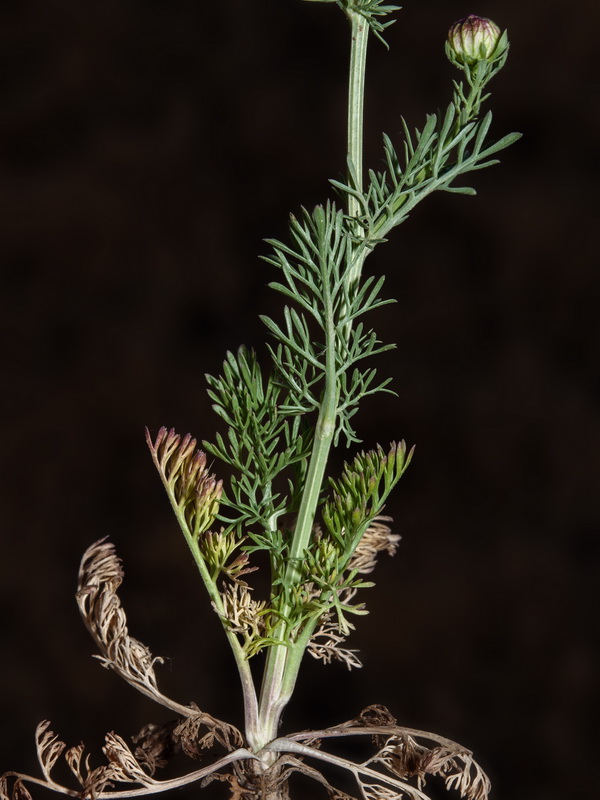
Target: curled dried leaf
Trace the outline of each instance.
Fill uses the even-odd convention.
[[[430,778],[437,776],[443,778],[446,790],[456,790],[464,800],[487,800],[491,787],[489,779],[474,759],[471,751],[446,738],[433,733],[398,726],[395,719],[385,706],[373,705],[366,708],[355,718],[327,729],[315,731],[306,731],[276,740],[276,751],[282,753],[289,752],[298,753],[343,767],[351,772],[359,784],[361,800],[387,800],[392,797],[407,800],[431,800],[431,796],[424,790]],[[321,748],[317,749],[312,744],[315,739],[326,745],[329,739],[349,736],[370,737],[377,750],[373,756],[359,763],[342,758]]]
[[[117,593],[123,579],[123,571],[113,545],[104,538],[96,542],[86,550],[81,561],[76,599],[85,624],[101,652],[101,656],[97,656],[105,667],[112,669],[142,693],[181,715],[191,714],[191,709],[164,696],[158,689],[154,667],[155,663],[161,663],[162,659],[153,657],[148,647],[129,635],[126,616]]]
[[[81,800],[95,800],[107,789],[114,787],[113,778],[113,769],[109,766],[101,766],[90,771],[85,782],[82,785]]]
[[[247,787],[240,783],[238,775],[231,773],[217,773],[215,772],[203,779],[201,783],[201,788],[205,788],[212,782],[217,781],[229,784],[230,793],[229,800],[260,800],[260,796],[253,787]]]
[[[349,795],[333,786],[320,771],[310,766],[300,759],[287,757],[279,760],[277,764],[286,764],[286,768],[281,777],[286,780],[295,772],[308,776],[323,786],[327,792],[329,800],[356,800],[353,796]]]
[[[113,779],[116,779],[112,766],[108,765],[101,766],[94,769],[91,768],[89,754],[83,760],[83,755],[85,747],[82,743],[68,749],[65,754],[65,758],[73,774],[76,778],[82,788],[81,795],[82,800],[89,798],[89,800],[95,800],[105,789],[113,786]]]
[[[407,734],[390,737],[374,757],[370,759],[370,763],[381,763],[393,774],[401,778],[407,778],[416,777],[419,786],[423,786],[426,769],[425,765],[431,753],[430,749],[417,743],[415,739]]]

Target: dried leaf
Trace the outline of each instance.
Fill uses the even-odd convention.
[[[126,616],[116,592],[124,579],[120,560],[116,555],[113,545],[105,538],[96,542],[86,550],[81,561],[76,599],[85,624],[96,643],[102,655],[97,656],[105,667],[114,670],[142,693],[183,716],[191,713],[189,708],[167,698],[158,690],[154,667],[154,663],[162,663],[162,659],[153,657],[148,647],[129,635]]]
[[[363,709],[359,716],[348,722],[343,724],[343,727],[355,726],[360,727],[368,727],[373,726],[377,727],[392,726],[396,725],[397,720],[386,707],[380,704],[374,704]]]
[[[65,758],[73,774],[81,785],[82,789],[81,796],[82,800],[89,798],[93,800],[107,787],[112,787],[114,776],[112,766],[101,766],[95,769],[91,769],[90,764],[89,753],[83,761],[83,754],[86,747],[81,743],[68,749],[65,754]]]
[[[258,637],[264,632],[264,612],[266,605],[266,601],[257,601],[252,598],[248,585],[242,582],[225,584],[221,593],[223,608],[222,618],[231,631],[243,635],[247,643]]]
[[[106,788],[113,788],[114,785],[112,780],[113,776],[111,767],[107,766],[101,766],[91,771],[82,785],[81,800],[95,800]]]
[[[426,766],[432,750],[417,743],[414,738],[405,733],[401,735],[390,737],[369,763],[381,763],[393,774],[400,778],[406,778],[417,777],[419,785],[423,785]]]
[[[487,800],[491,787],[490,780],[473,758],[470,751],[453,750],[447,747],[439,747],[431,750],[425,765],[425,771],[433,775],[440,775],[444,777],[446,788],[458,790],[460,796],[471,800]]]
[[[136,749],[134,754],[136,758],[149,775],[153,776],[156,770],[165,766],[180,747],[174,736],[174,729],[179,723],[174,720],[162,726],[151,724],[145,726],[131,739],[134,743],[139,745]]]
[[[203,750],[212,747],[216,741],[229,752],[243,745],[243,737],[239,730],[234,726],[217,719],[208,714],[196,709],[196,713],[182,722],[174,729],[173,734],[175,741],[181,744],[183,751],[192,758],[198,758]],[[201,728],[206,728],[206,732],[201,736]]]
[[[326,730],[304,732],[301,736],[297,734],[291,737],[309,744],[312,734],[326,743],[332,737],[364,735],[371,735],[374,744],[379,748],[373,756],[360,764],[347,763],[347,767],[361,782],[361,797],[365,800],[386,800],[390,797],[422,800],[427,796],[423,791],[428,777],[437,776],[443,778],[446,790],[455,790],[466,800],[488,800],[491,785],[488,777],[474,759],[471,751],[452,741],[433,733],[405,728],[397,725],[395,719],[385,706],[373,705],[364,709],[358,717]],[[374,771],[370,765],[378,765],[386,768],[394,777],[387,777],[383,772],[374,779]],[[323,757],[326,762],[328,757],[323,752]]]
[[[32,800],[32,796],[22,780],[19,779],[14,782],[12,793],[12,800]]]
[[[401,536],[392,533],[391,528],[384,523],[393,519],[388,516],[377,516],[373,520],[362,537],[348,565],[348,571],[356,570],[360,574],[370,574],[376,566],[378,554],[385,551],[391,556],[396,553]]]
[[[15,776],[15,773],[6,773],[0,777],[0,800],[32,800],[32,796],[19,775]],[[13,776],[15,779],[11,790],[10,785],[10,780]]]
[[[240,784],[237,776],[230,773],[213,773],[201,781],[201,788],[205,788],[215,780],[229,783],[230,793],[229,800],[259,800],[259,796],[254,788],[249,788]]]
[[[399,800],[402,795],[395,789],[378,784],[367,784],[359,781],[363,797],[367,800]]]
[[[346,637],[341,633],[337,622],[331,622],[331,614],[324,616],[319,627],[312,635],[307,650],[314,658],[321,660],[326,664],[330,664],[334,659],[343,663],[350,669],[362,667],[362,663],[355,653],[359,651],[340,647],[346,641]]]
[[[81,761],[85,747],[83,743],[69,748],[65,754],[65,758],[71,770],[79,782],[79,783],[83,785],[89,770],[89,756],[86,757],[85,768],[85,776],[82,772],[81,767]]]
[[[297,772],[306,775],[324,786],[328,794],[329,800],[356,800],[353,796],[349,795],[333,786],[320,771],[308,765],[299,759],[290,757],[285,757],[284,759],[280,759],[279,763],[283,762],[288,766],[282,776],[286,781],[293,772]]]
[[[51,780],[50,773],[56,762],[64,750],[66,746],[53,731],[49,730],[50,722],[46,720],[41,722],[36,729],[36,743],[37,755],[43,774],[47,780]]]
[[[113,732],[111,732],[105,735],[105,744],[103,751],[109,762],[112,774],[111,776],[114,780],[125,783],[130,782],[139,783],[146,786],[156,783],[152,778],[148,776],[129,749],[124,740]]]

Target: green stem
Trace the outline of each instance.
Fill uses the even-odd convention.
[[[363,181],[363,132],[366,62],[369,31],[369,25],[363,16],[353,11],[347,11],[351,27],[351,48],[349,74],[347,134],[348,180],[358,191],[362,193]],[[349,250],[347,261],[347,278],[348,286],[355,285],[359,280],[367,250],[356,245]],[[357,218],[363,213],[358,198],[348,194],[347,211],[349,217]],[[356,238],[363,238],[363,232],[360,223],[356,222],[353,228],[353,233]],[[352,168],[353,175],[349,174]]]
[[[316,425],[314,442],[283,583],[283,596],[301,581],[301,561],[310,542],[320,493],[335,432],[338,410],[336,367],[336,338],[333,309],[328,287],[325,283],[327,328],[326,335],[326,365],[325,388]],[[284,620],[277,627],[273,635],[282,643],[269,648],[262,683],[259,706],[258,729],[253,737],[255,752],[277,736],[281,713],[291,698],[304,652],[317,621],[306,623],[298,640],[292,644],[287,639],[290,632]],[[350,10],[348,14],[351,26],[351,45],[348,102],[348,131],[347,154],[357,188],[362,188],[364,88],[369,27],[364,17]],[[348,286],[353,286],[359,280],[366,251],[359,244],[347,248],[346,262]],[[349,197],[347,212],[349,216],[358,218],[361,212],[360,203],[355,198]],[[353,232],[356,240],[362,237],[362,227],[356,222]],[[284,618],[292,609],[287,601],[281,610]],[[274,760],[276,755],[263,753],[265,758]]]
[[[237,635],[228,628],[222,599],[215,582],[210,575],[196,538],[189,533],[185,519],[179,508],[172,502],[176,515],[185,538],[214,607],[220,619],[234,656],[238,670],[243,694],[246,731],[253,731],[257,729],[258,707],[256,692],[249,663]]]
[[[326,338],[326,373],[324,393],[315,430],[314,442],[290,550],[289,558],[283,582],[284,598],[302,579],[301,564],[312,534],[317,506],[335,430],[337,414],[337,392],[335,346],[336,342],[332,303],[329,294],[329,287],[325,285],[327,329]],[[270,646],[267,656],[260,696],[257,740],[259,747],[264,746],[276,736],[281,714],[291,697],[306,644],[303,637],[294,644],[287,642],[289,634],[287,623],[283,620],[277,627],[273,634],[282,644]],[[292,609],[287,600],[280,611],[283,617],[287,617]],[[273,758],[273,754],[266,753],[267,758]]]

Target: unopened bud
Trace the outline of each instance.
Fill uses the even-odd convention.
[[[480,61],[491,58],[495,53],[501,38],[501,32],[497,25],[489,19],[474,15],[470,15],[452,24],[448,34],[448,46],[450,51],[449,55],[453,56],[459,64],[473,65]]]

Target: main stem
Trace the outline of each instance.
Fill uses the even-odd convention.
[[[315,437],[284,580],[284,585],[288,591],[301,580],[300,566],[312,534],[317,506],[336,426],[337,412],[336,340],[332,305],[327,302],[326,317],[328,321],[326,335],[326,372],[324,392],[315,429]],[[291,698],[304,652],[317,621],[307,624],[296,641],[285,643],[289,632],[284,620],[279,624],[274,635],[281,643],[268,649],[260,696],[257,728],[247,730],[248,743],[253,752],[258,752],[277,736],[281,713]],[[352,171],[357,189],[362,187],[364,83],[369,28],[365,18],[350,10],[348,14],[351,26],[351,48],[349,74],[347,151],[349,167]],[[346,279],[350,287],[359,280],[364,256],[356,244],[347,248],[346,261]],[[349,217],[358,217],[361,211],[359,201],[349,196],[347,211]],[[262,751],[267,765],[275,759],[275,754]],[[361,229],[357,221],[353,231],[355,239],[361,238]],[[284,606],[281,613],[286,616],[290,609]]]
[[[354,183],[354,188],[362,193],[363,185],[363,140],[364,96],[367,50],[369,31],[368,23],[363,16],[350,10],[348,14],[351,26],[351,48],[349,82],[347,132],[348,180],[350,184]],[[365,249],[355,244],[347,256],[347,286],[353,286],[359,281],[366,253]],[[359,200],[353,195],[348,195],[347,212],[349,217],[358,219],[362,211]],[[356,239],[364,238],[364,232],[358,220],[353,226],[353,233]]]

